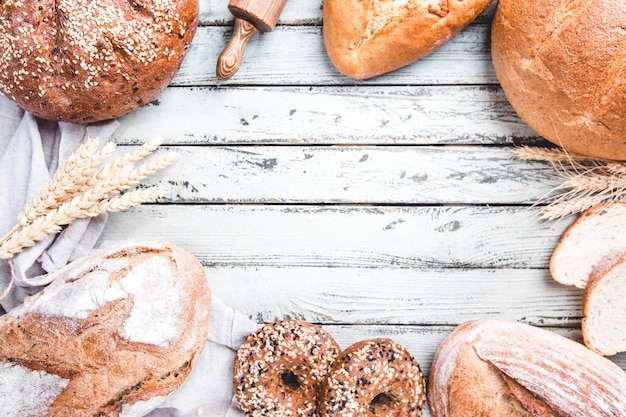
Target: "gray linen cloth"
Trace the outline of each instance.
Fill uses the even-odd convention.
[[[104,143],[110,138],[119,124],[116,120],[85,125],[42,120],[22,110],[0,93],[0,237],[15,225],[18,215],[33,196],[37,194],[51,178],[58,166],[62,165],[81,143],[90,138],[97,137]],[[232,379],[232,367],[236,350],[250,333],[259,326],[213,296],[207,344],[197,361],[192,373],[179,389],[148,415],[152,417],[182,417],[202,415],[212,417],[243,417],[233,400]],[[56,272],[70,263],[83,257],[93,250],[105,226],[107,218],[105,214],[95,218],[75,220],[61,232],[16,255],[11,261],[0,260],[0,293],[4,290],[13,276],[14,286],[8,297],[0,302],[0,315],[20,304],[26,296],[36,293],[53,280]]]

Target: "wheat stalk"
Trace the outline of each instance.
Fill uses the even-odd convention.
[[[143,159],[155,151],[162,143],[162,138],[155,138],[132,151],[121,156],[111,163],[104,166],[93,175],[85,184],[85,188],[92,187],[112,176],[117,175],[117,172],[132,165],[134,163]]]
[[[63,166],[59,168],[48,184],[24,208],[18,216],[17,224],[4,236],[0,239],[0,259],[10,259],[25,248],[33,246],[53,234],[59,233],[64,226],[79,218],[93,217],[106,212],[118,212],[146,202],[153,201],[166,192],[165,188],[161,186],[131,189],[148,176],[168,166],[178,158],[177,153],[167,153],[155,156],[152,160],[137,167],[133,165],[152,154],[162,143],[161,139],[155,139],[119,157],[110,163],[98,168],[113,151],[116,146],[110,142],[97,150],[98,139],[91,139],[78,148]],[[6,297],[13,285],[12,279],[8,286],[0,295],[0,300]]]
[[[517,157],[523,160],[549,162],[572,162],[592,161],[595,159],[586,156],[565,151],[561,148],[547,148],[539,147],[523,146],[515,149],[514,152]]]
[[[58,169],[52,179],[30,203],[26,205],[21,213],[20,213],[16,227],[21,227],[26,225],[35,218],[54,208],[58,207],[66,196],[70,195],[77,192],[82,182],[93,174],[95,167],[110,155],[113,151],[115,147],[115,143],[109,143],[103,146],[100,150],[96,152],[98,142],[98,138],[92,138],[78,148],[77,150],[60,169]]]
[[[542,199],[537,204],[546,204],[541,211],[541,217],[546,220],[558,220],[583,211],[598,204],[619,200],[626,192],[626,163],[598,159],[571,153],[563,149],[555,148],[521,147],[514,151],[515,155],[522,160],[547,162],[552,164],[557,174],[564,181],[555,189],[556,195]]]

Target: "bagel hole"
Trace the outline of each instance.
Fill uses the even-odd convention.
[[[398,399],[391,393],[387,392],[382,392],[374,397],[370,403],[369,408],[370,412],[376,415],[383,414],[388,410],[394,407]]]
[[[286,371],[281,374],[281,379],[284,385],[290,388],[295,389],[299,389],[300,387],[300,383],[296,374],[291,371]]]

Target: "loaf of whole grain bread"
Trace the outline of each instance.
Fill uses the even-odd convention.
[[[172,80],[181,65],[198,25],[198,0],[13,0],[0,2],[0,91],[24,109],[45,119],[78,123],[84,123],[116,118],[154,100]]]

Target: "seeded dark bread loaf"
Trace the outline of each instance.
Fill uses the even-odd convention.
[[[622,0],[565,1],[561,0],[499,0],[492,28],[492,57],[495,70],[505,95],[521,118],[542,137],[573,152],[598,158],[613,159],[626,159],[626,52],[626,2]]]
[[[24,109],[44,119],[81,123],[115,118],[153,101],[171,81],[179,68],[198,25],[198,0],[7,0],[0,3],[0,91]]]
[[[490,4],[492,0],[437,0],[393,1],[325,0],[323,4],[323,36],[328,56],[335,67],[343,74],[355,79],[368,79],[403,67],[431,53],[457,34],[472,21]]]
[[[611,417],[626,416],[626,373],[614,363],[588,349],[581,344],[546,330],[508,320],[477,320],[467,322],[457,327],[438,347],[431,366],[429,383],[428,398],[431,415],[437,417],[496,416],[503,417]]]
[[[0,317],[0,415],[4,417],[66,417],[109,416],[142,417],[156,407],[185,381],[205,344],[209,321],[210,293],[202,266],[191,254],[173,245],[157,240],[141,240],[137,239],[112,246],[67,267],[55,281],[39,293],[25,300],[24,304]]]

